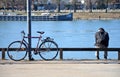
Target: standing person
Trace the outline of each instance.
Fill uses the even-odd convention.
[[[109,44],[109,36],[108,32],[106,32],[103,28],[99,28],[98,30],[99,31],[95,33],[95,44],[96,48],[107,48]],[[104,51],[104,59],[107,59],[108,54],[107,51]],[[99,58],[100,60],[99,56],[99,51],[98,50],[95,54],[98,60]]]

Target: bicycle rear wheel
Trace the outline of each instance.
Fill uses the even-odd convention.
[[[8,46],[7,53],[10,59],[15,61],[19,61],[24,59],[25,58],[27,54],[27,49],[26,51],[27,47],[24,43],[21,43],[21,41],[15,41],[13,42]]]
[[[39,48],[40,49],[39,54],[40,55],[42,59],[47,60],[52,60],[56,58],[58,54],[58,45],[53,41],[45,41],[43,42],[42,42]]]

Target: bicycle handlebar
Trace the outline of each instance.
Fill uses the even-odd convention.
[[[21,31],[21,34],[24,38],[25,36],[25,32],[23,31]]]

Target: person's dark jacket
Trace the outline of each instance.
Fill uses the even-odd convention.
[[[103,46],[108,47],[109,43],[109,34],[106,32],[104,31],[100,32],[102,31],[98,31],[97,33],[96,31],[95,38],[95,46],[100,46],[103,45],[101,46],[105,45]],[[103,34],[104,32],[105,40],[103,43],[99,43],[98,40],[100,38],[100,34]]]

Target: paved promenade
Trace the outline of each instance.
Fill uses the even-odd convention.
[[[120,61],[116,60],[73,60],[67,61],[69,60],[59,61],[18,61],[18,62],[7,60],[0,60],[0,77],[119,77],[120,75]]]

